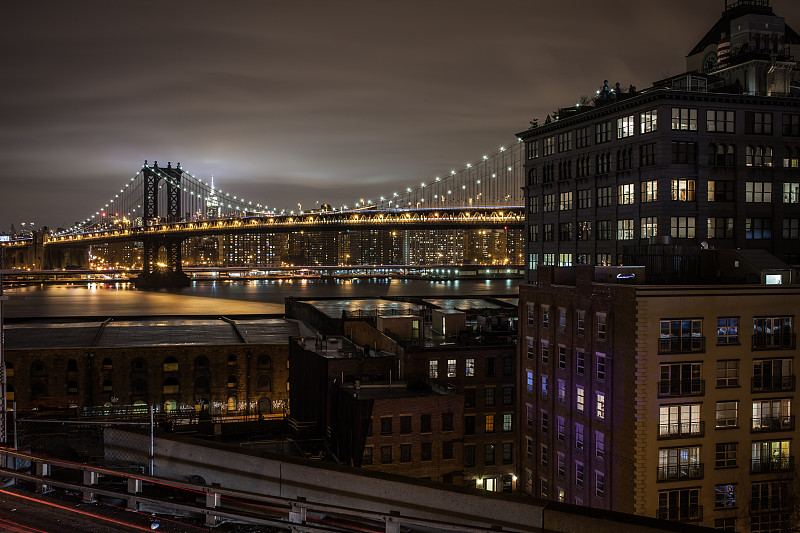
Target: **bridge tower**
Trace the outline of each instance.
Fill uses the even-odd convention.
[[[180,222],[181,218],[181,186],[182,172],[179,162],[174,169],[169,161],[166,168],[159,168],[156,160],[150,168],[146,160],[142,171],[144,182],[143,213],[143,223],[145,227],[162,223]],[[189,278],[182,271],[181,238],[157,233],[151,235],[145,234],[143,241],[143,270],[134,283],[139,287],[166,286],[185,286],[189,284]],[[166,213],[159,217],[159,193],[163,179],[166,190]],[[167,263],[160,265],[158,261],[158,253],[163,247],[166,251]]]

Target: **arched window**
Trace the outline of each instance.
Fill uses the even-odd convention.
[[[142,358],[137,358],[132,361],[131,366],[133,372],[146,372],[146,361]]]
[[[48,389],[47,385],[42,382],[37,382],[32,385],[31,391],[32,389],[31,398],[33,400],[37,400],[49,396]]]
[[[237,400],[235,396],[229,396],[227,402],[227,410],[230,411],[236,411],[237,409]]]
[[[144,414],[148,412],[149,411],[148,406],[145,402],[141,401],[137,401],[133,403],[133,409],[134,413],[139,414]]]
[[[179,383],[177,379],[173,377],[171,377],[164,380],[163,385],[163,394],[179,394]]]
[[[164,410],[165,412],[169,412],[176,411],[177,409],[177,402],[174,400],[166,400],[164,404]]]
[[[74,359],[69,359],[67,362],[67,371],[70,372],[76,372],[78,368],[77,367],[77,361]]]
[[[272,414],[272,404],[271,400],[267,397],[262,397],[258,399],[257,405],[258,413],[261,414]]]
[[[270,392],[272,389],[272,382],[270,376],[261,374],[257,380],[257,390],[262,391]]]
[[[200,356],[195,359],[194,367],[196,371],[205,371],[209,369],[209,359],[204,356]]]
[[[103,381],[102,388],[103,392],[110,393],[111,393],[113,389],[111,380],[107,379]]]
[[[237,360],[236,355],[231,355],[228,357],[227,364],[230,366],[235,366],[237,362]]]
[[[208,378],[203,376],[199,376],[195,381],[195,394],[204,394],[210,392],[210,386]]]
[[[147,395],[148,391],[148,386],[146,380],[140,378],[133,381],[131,393],[135,396]]]
[[[272,368],[272,363],[271,358],[267,355],[260,355],[258,359],[258,369],[271,370]]]
[[[163,372],[175,372],[179,370],[179,366],[178,361],[175,357],[167,357],[163,363]]]
[[[232,375],[228,377],[227,386],[229,388],[235,388],[237,385],[237,379],[235,376]]]
[[[111,359],[109,358],[104,358],[102,362],[102,370],[113,370],[113,364]]]
[[[735,145],[732,144],[727,146],[726,153],[725,166],[735,166],[736,162]]]
[[[37,360],[32,363],[31,368],[31,375],[38,377],[43,377],[47,375],[46,368],[44,364],[41,360]]]
[[[72,380],[67,383],[67,394],[70,395],[77,395],[78,393],[78,385],[77,381],[73,380]]]

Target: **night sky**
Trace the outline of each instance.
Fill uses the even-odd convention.
[[[144,160],[177,163],[205,180],[213,173],[217,186],[258,203],[294,209],[299,201],[308,209],[317,203],[350,203],[366,195],[383,195],[460,167],[515,141],[514,133],[526,129],[530,122],[595,92],[605,80],[645,88],[655,80],[684,71],[684,57],[719,18],[724,0],[618,1],[468,0],[338,1],[57,1],[10,1],[3,7],[0,84],[0,233],[23,221],[54,227],[67,226],[90,215],[137,173]],[[800,1],[773,0],[772,7],[796,29],[800,29]]]

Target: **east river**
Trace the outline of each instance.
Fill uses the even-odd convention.
[[[312,278],[250,281],[196,282],[186,288],[166,290],[136,290],[131,283],[102,283],[46,284],[5,288],[4,318],[152,316],[178,315],[185,316],[216,315],[283,315],[285,298],[357,298],[395,296],[418,296],[427,298],[477,296],[494,296],[517,297],[520,280],[473,280],[441,281],[369,279],[319,279]]]

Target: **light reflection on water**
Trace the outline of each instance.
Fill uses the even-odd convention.
[[[416,296],[427,297],[499,295],[516,296],[520,280],[460,280],[448,281],[392,280],[383,278],[323,279],[307,279],[296,279],[196,282],[189,287],[177,289],[136,290],[131,283],[114,282],[104,283],[41,285],[7,288],[4,293],[9,297],[5,306],[5,316],[11,318],[17,317],[173,315],[258,314],[282,314],[285,298],[377,298],[385,296]]]

